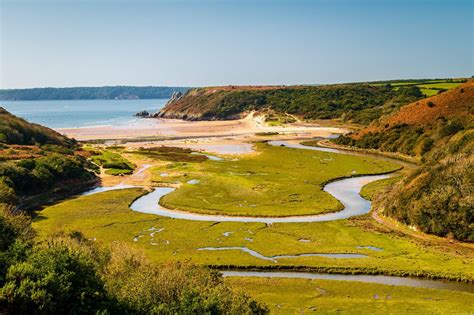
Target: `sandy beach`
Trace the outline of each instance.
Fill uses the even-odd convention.
[[[230,137],[234,138],[253,137],[256,133],[272,132],[276,132],[282,135],[290,136],[289,135],[306,138],[321,137],[326,137],[335,133],[344,133],[348,130],[332,127],[323,127],[299,122],[282,126],[269,126],[263,122],[261,116],[256,116],[252,113],[244,118],[238,120],[216,121],[187,121],[172,119],[156,119],[152,118],[140,120],[132,125],[124,126],[102,126],[78,128],[65,128],[55,129],[59,132],[80,141],[95,140],[119,140],[123,142],[140,139],[144,141],[148,139],[153,140],[174,140],[178,141],[187,139],[212,138],[226,138]],[[204,139],[201,141],[210,142]]]

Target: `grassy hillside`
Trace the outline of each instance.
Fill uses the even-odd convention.
[[[379,203],[386,214],[425,232],[466,241],[474,241],[474,205],[472,187],[472,178],[474,178],[474,80],[451,90],[405,106],[395,113],[374,122],[361,131],[333,140],[340,144],[366,148],[379,149],[383,151],[399,152],[420,157],[423,165],[399,183]]]
[[[240,86],[212,87],[193,89],[189,90],[185,95],[170,102],[165,108],[160,111],[159,116],[167,118],[179,118],[191,120],[232,119],[239,117],[242,113],[254,110],[260,111],[270,109],[280,113],[287,113],[299,116],[305,119],[329,119],[340,118],[345,121],[365,124],[410,102],[424,97],[417,86],[401,87],[395,90],[386,85],[374,86],[367,84],[342,84],[340,85],[312,86]]]
[[[379,201],[379,205],[384,209],[384,213],[405,223],[416,227],[424,232],[471,242],[474,242],[474,207],[473,192],[474,164],[474,129],[466,131],[460,131],[443,143],[438,143],[434,149],[426,155],[425,162],[422,166],[400,182],[384,197],[383,201]]]

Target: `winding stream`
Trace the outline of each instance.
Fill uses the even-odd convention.
[[[323,190],[334,196],[344,205],[344,209],[338,212],[316,215],[281,217],[254,217],[200,214],[177,210],[167,209],[159,205],[159,201],[163,196],[172,192],[176,188],[158,187],[149,193],[139,198],[131,204],[130,208],[134,211],[158,215],[172,218],[199,221],[244,222],[279,223],[302,222],[319,222],[340,220],[370,212],[371,203],[360,196],[361,187],[368,183],[390,177],[390,173],[381,175],[370,175],[337,180],[326,185]],[[293,278],[310,279],[319,279],[375,283],[387,285],[453,290],[474,293],[474,285],[470,283],[462,283],[449,281],[378,275],[359,275],[331,274],[304,272],[277,272],[255,271],[222,271],[224,277],[240,276],[245,277]],[[196,250],[240,250],[260,259],[276,262],[281,259],[316,256],[331,258],[364,258],[368,256],[360,254],[331,254],[315,253],[292,255],[280,255],[267,257],[246,247],[204,247]],[[348,152],[331,148],[313,147],[282,141],[270,141],[269,144],[278,146],[283,145],[289,147],[301,149],[308,149],[327,152],[349,154]],[[97,187],[83,194],[87,195],[118,189],[135,188],[139,186],[121,184],[111,187]],[[366,248],[378,251],[382,249],[369,246],[360,246],[360,248]]]
[[[347,281],[353,281],[398,286],[405,286],[421,288],[441,289],[474,293],[474,285],[469,283],[465,283],[450,281],[436,280],[417,278],[391,276],[377,275],[361,275],[332,274],[303,272],[276,272],[254,271],[221,271],[224,277],[253,277],[276,278],[312,279]]]
[[[266,256],[260,253],[250,249],[247,247],[206,247],[202,248],[198,248],[197,250],[202,251],[217,251],[238,250],[250,254],[250,255],[263,260],[271,261],[276,263],[278,259],[287,259],[303,257],[322,257],[338,259],[363,258],[369,257],[366,255],[361,254],[345,253],[309,253],[289,255],[284,255]]]
[[[349,178],[336,181],[328,184],[324,187],[324,191],[328,192],[341,202],[345,207],[342,211],[324,214],[280,217],[258,217],[203,214],[189,212],[164,208],[159,204],[159,200],[165,195],[173,191],[175,188],[163,187],[156,188],[151,192],[139,198],[130,205],[131,209],[138,212],[149,213],[172,218],[199,221],[238,222],[255,222],[272,224],[273,223],[315,222],[321,222],[339,220],[367,213],[369,213],[371,202],[361,197],[359,193],[362,187],[370,182],[390,177],[389,173],[382,175],[372,175]]]

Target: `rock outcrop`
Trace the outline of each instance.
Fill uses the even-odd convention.
[[[133,116],[144,118],[150,118],[151,116],[149,112],[145,110],[143,111],[138,112]]]

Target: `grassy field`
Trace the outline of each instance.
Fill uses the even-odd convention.
[[[435,95],[439,93],[439,90],[431,89],[421,88],[420,90],[425,96],[430,97]]]
[[[409,81],[403,82],[405,81],[395,82],[389,82],[393,90],[397,90],[401,87],[406,86],[417,86],[420,90],[426,97],[430,97],[437,94],[441,91],[444,91],[455,88],[462,84],[466,80],[462,79],[452,79],[448,80],[425,80],[417,82],[418,81]],[[388,83],[376,83],[370,85],[377,86],[386,84]]]
[[[454,83],[450,82],[443,82],[445,83],[441,83],[427,84],[417,85],[418,87],[428,89],[437,89],[446,90],[450,89],[455,88],[462,84],[463,83],[458,82]]]
[[[315,280],[297,279],[283,279],[231,277],[224,279],[226,283],[249,294],[258,301],[266,303],[272,314],[303,314],[315,312],[326,313],[377,314],[471,314],[474,310],[474,294],[456,292],[441,290],[402,287],[346,281]]]
[[[465,280],[474,280],[474,256],[472,251],[468,252],[453,248],[438,247],[416,242],[388,231],[376,225],[368,216],[357,219],[317,223],[285,223],[269,225],[257,223],[222,222],[222,223],[181,220],[134,212],[129,209],[129,204],[145,192],[140,189],[128,189],[120,191],[112,191],[73,199],[45,209],[39,213],[33,224],[40,237],[63,230],[70,231],[78,230],[83,232],[87,237],[105,245],[118,241],[143,250],[153,261],[162,262],[172,259],[181,260],[190,258],[201,264],[223,266],[282,268],[308,268],[328,272],[343,272],[384,273],[394,275],[418,275]],[[200,251],[196,249],[210,246],[246,246],[266,256],[286,254],[317,253],[359,253],[368,255],[367,258],[336,259],[321,257],[303,257],[288,259],[279,259],[277,263],[256,258],[246,253],[234,250],[224,251]],[[380,251],[356,248],[360,246],[374,246],[384,249]]]
[[[221,161],[208,161],[201,163],[171,163],[166,166],[153,169],[153,179],[156,184],[182,182],[182,186],[161,200],[161,204],[169,208],[176,208],[195,212],[216,214],[221,213],[236,215],[261,216],[280,216],[313,214],[337,211],[343,208],[341,203],[329,194],[322,190],[323,184],[335,178],[366,174],[374,174],[396,170],[399,165],[367,157],[358,157],[324,152],[276,147],[258,142],[255,147],[260,154]],[[189,180],[199,180],[199,184],[188,184]]]
[[[123,157],[120,153],[107,150],[101,150],[99,151],[93,151],[95,154],[91,156],[92,161],[98,165],[103,167],[105,169],[105,173],[111,175],[120,175],[131,174],[135,168],[135,165]]]

